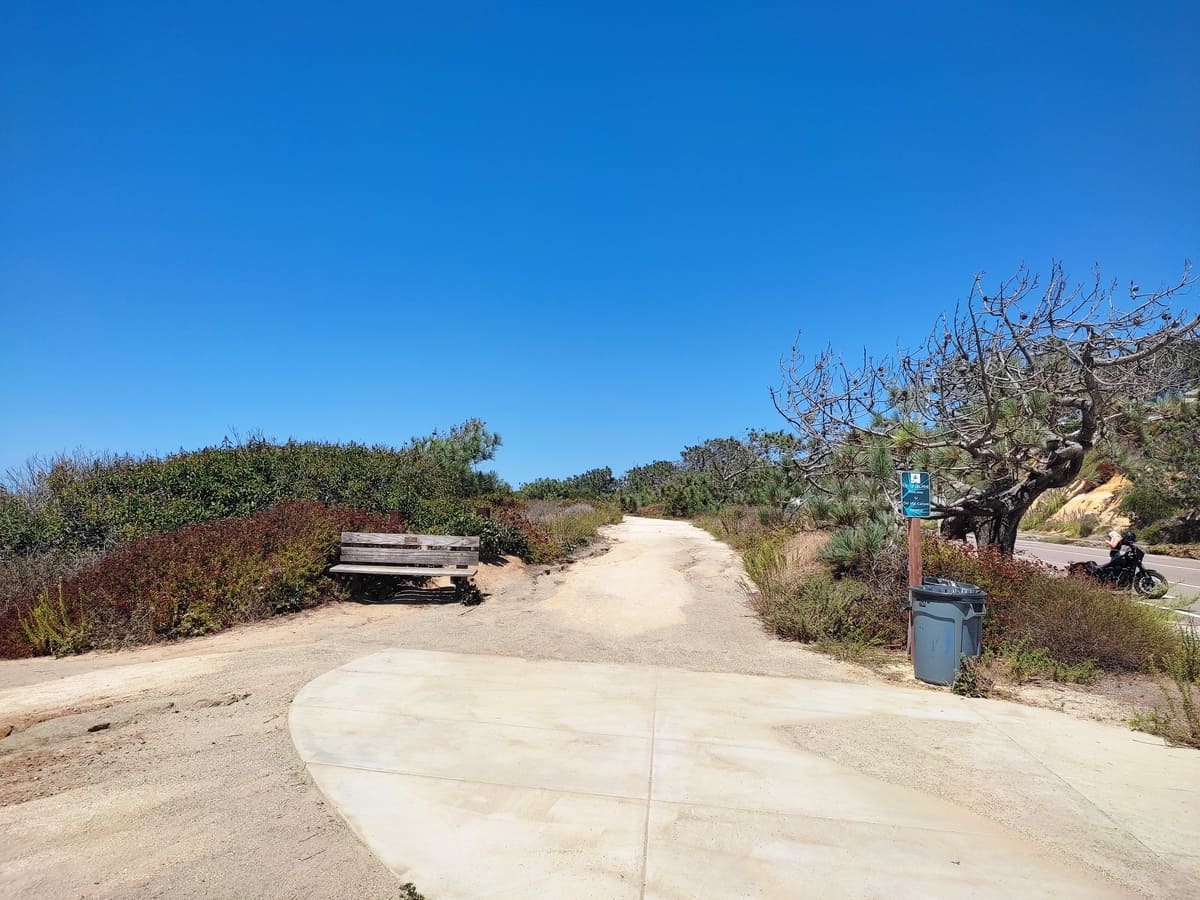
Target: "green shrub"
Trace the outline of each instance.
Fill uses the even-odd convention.
[[[1079,538],[1089,537],[1102,527],[1098,515],[1087,513],[1078,513],[1060,522],[1059,529],[1069,536]]]
[[[866,660],[883,647],[903,644],[902,607],[906,599],[904,593],[859,580],[835,579],[819,559],[823,549],[829,542],[823,533],[797,531],[797,518],[790,526],[768,527],[774,516],[763,517],[755,506],[724,506],[718,514],[701,516],[694,520],[717,538],[741,551],[744,570],[757,589],[751,596],[751,604],[766,626],[784,639],[815,642],[819,649],[844,659]],[[868,577],[874,576],[874,564],[867,564]]]
[[[87,647],[87,628],[80,622],[75,622],[67,610],[61,583],[54,597],[48,588],[42,590],[36,602],[31,607],[27,618],[18,612],[18,622],[29,646],[34,649],[52,653],[57,656],[79,652]],[[12,642],[13,638],[9,637],[6,643]]]
[[[869,568],[869,562],[897,545],[897,531],[895,523],[873,520],[861,525],[849,527],[835,533],[820,556],[831,565],[835,573],[841,574],[861,572]]]
[[[1200,544],[1200,509],[1195,509],[1171,518],[1160,521],[1144,529],[1141,533],[1143,542],[1154,545],[1191,545]]]
[[[819,528],[833,520],[833,501],[826,495],[815,491],[802,496],[798,511],[798,517],[801,523],[811,528]]]
[[[17,492],[0,492],[0,557],[51,551],[103,550],[133,539],[219,519],[242,517],[287,500],[306,500],[351,507],[383,515],[395,513],[413,521],[418,504],[441,500],[464,501],[500,484],[492,474],[475,472],[472,465],[490,457],[499,441],[476,419],[443,434],[414,439],[402,448],[290,441],[281,445],[258,438],[155,459],[112,456],[89,459],[63,457],[32,471]]]
[[[409,528],[414,533],[468,535],[480,537],[480,553],[483,558],[495,558],[502,554],[527,557],[529,552],[527,537],[518,525],[501,517],[481,515],[472,503],[454,498],[439,497],[431,499],[417,499],[410,506]]]
[[[1176,512],[1177,504],[1174,498],[1160,487],[1152,483],[1136,485],[1124,494],[1119,508],[1139,527],[1145,527],[1170,517]]]
[[[960,663],[958,671],[951,687],[952,692],[959,695],[974,698],[983,698],[989,696],[995,681],[987,674],[987,662],[981,657],[969,657],[964,655],[960,657]]]
[[[699,472],[684,472],[663,487],[660,496],[660,501],[669,515],[684,517],[692,516],[699,513],[716,512],[724,503],[723,493],[709,473]]]
[[[822,639],[872,644],[881,644],[896,637],[899,620],[889,604],[882,602],[869,587],[851,579],[835,579],[825,573],[782,584],[778,579],[767,582],[769,593],[762,591],[756,601],[757,609],[767,626],[783,639],[811,642]]]
[[[1049,491],[1040,498],[1035,507],[1026,514],[1021,523],[1021,528],[1025,530],[1034,530],[1042,526],[1065,506],[1068,501],[1067,493],[1064,489]]]
[[[1192,682],[1200,682],[1200,629],[1193,625],[1181,629],[1181,639],[1175,657],[1174,668],[1182,679]]]
[[[609,467],[591,469],[581,474],[564,479],[542,478],[521,486],[521,494],[527,498],[544,500],[563,499],[599,499],[613,496],[618,491],[618,483]]]
[[[511,495],[492,498],[491,520],[503,530],[502,552],[521,556],[532,563],[547,563],[565,558],[575,549],[593,540],[601,526],[618,523],[623,518],[619,506],[611,501],[575,502],[559,500],[526,500]]]
[[[1200,691],[1196,687],[1200,674],[1200,643],[1195,626],[1183,629],[1183,636],[1176,650],[1165,662],[1166,682],[1162,685],[1164,705],[1136,716],[1131,723],[1132,727],[1162,737],[1171,744],[1200,748]]]
[[[1014,643],[1005,644],[997,651],[990,652],[989,656],[1002,661],[1007,665],[1008,673],[1013,681],[1022,683],[1039,676],[1050,677],[1053,681],[1084,684],[1093,681],[1099,673],[1093,660],[1088,659],[1072,665],[1066,664],[1054,659],[1045,647],[1031,647],[1029,637],[1023,637]]]
[[[78,554],[51,552],[0,559],[0,658],[28,655],[29,644],[19,625],[20,614],[30,614],[32,598],[38,598],[45,592],[56,592],[59,583],[75,574],[96,559],[96,554]]]
[[[71,652],[201,634],[239,623],[313,606],[326,600],[345,596],[343,589],[325,573],[337,558],[341,531],[403,531],[403,521],[311,502],[290,502],[238,519],[221,520],[135,540],[115,549],[52,588],[13,606],[0,620],[0,641],[6,656]]]
[[[759,589],[760,593],[773,597],[787,592],[789,585],[786,555],[783,550],[781,539],[777,535],[754,543],[744,551],[742,558],[743,566],[747,574]]]
[[[31,507],[31,503],[26,499],[0,487],[0,559],[11,557],[20,554],[48,550],[52,543],[47,522]]]

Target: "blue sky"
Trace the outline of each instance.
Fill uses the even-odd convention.
[[[276,437],[393,443],[477,416],[505,438],[494,467],[511,482],[674,457],[686,443],[781,424],[767,396],[796,332],[811,349],[830,342],[850,353],[916,343],[983,269],[999,278],[1023,261],[1042,271],[1056,257],[1082,279],[1098,261],[1107,277],[1149,286],[1178,277],[1185,258],[1200,260],[1200,7],[1196,3],[834,4],[314,4],[70,4],[8,0],[0,11],[0,313],[4,322],[0,470],[64,449],[163,452],[217,443],[233,429]]]

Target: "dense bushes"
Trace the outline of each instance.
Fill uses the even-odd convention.
[[[59,553],[0,559],[0,657],[17,657],[48,652],[59,654],[202,634],[243,622],[309,607],[330,599],[346,599],[345,587],[325,574],[337,556],[341,530],[404,531],[480,534],[484,558],[503,545],[518,545],[533,563],[557,560],[594,536],[598,527],[621,520],[615,504],[540,502],[528,507],[508,496],[496,495],[486,515],[435,509],[436,503],[417,507],[441,527],[433,529],[404,521],[398,514],[386,517],[346,507],[333,507],[310,501],[291,501],[242,517],[199,524],[130,541],[103,554],[79,558]]]
[[[61,458],[42,468],[35,467],[15,490],[0,493],[0,555],[105,549],[132,539],[207,521],[242,516],[288,500],[309,500],[382,514],[398,513],[425,528],[446,531],[460,526],[473,507],[465,500],[499,484],[494,475],[474,471],[473,464],[490,457],[499,439],[474,420],[440,435],[415,439],[402,448],[290,441],[280,445],[257,439],[158,458],[105,457],[93,459]],[[495,541],[502,546],[506,535],[496,534]]]
[[[1174,514],[1178,506],[1177,500],[1155,483],[1137,484],[1122,496],[1120,507],[1122,512],[1129,516],[1134,525],[1143,527],[1167,518]]]
[[[1154,545],[1193,545],[1200,544],[1200,509],[1195,509],[1156,523],[1141,532],[1144,542]],[[1154,548],[1152,552],[1170,555],[1180,555],[1168,548]],[[1183,554],[1195,558],[1195,546],[1192,550]]]
[[[493,474],[475,471],[476,464],[491,457],[500,440],[475,419],[444,433],[415,439],[400,448],[290,441],[281,445],[258,438],[159,458],[63,457],[44,465],[32,465],[0,491],[0,654],[9,656],[40,652],[65,652],[201,633],[280,612],[307,607],[339,592],[324,574],[344,528],[479,536],[484,560],[508,553],[543,563],[562,557],[621,515],[613,503],[579,504],[553,502],[533,518],[525,514],[525,503]],[[608,469],[585,474],[572,482],[575,488],[604,491],[612,479]]]
[[[904,639],[901,612],[904,601],[903,592],[879,586],[877,573],[870,572],[865,580],[833,577],[822,559],[830,543],[830,535],[820,532],[799,532],[781,522],[781,515],[765,507],[724,507],[718,515],[698,517],[697,524],[743,552],[743,564],[756,589],[751,596],[751,605],[769,629],[788,640],[879,647],[899,647]]]
[[[714,438],[683,449],[678,462],[659,461],[630,469],[617,483],[617,492],[622,509],[635,513],[647,508],[680,517],[711,514],[730,504],[774,507],[781,510],[799,488],[792,456],[796,448],[794,439],[783,433],[750,431],[745,437]]]
[[[10,654],[7,648],[8,635],[19,635],[17,609],[26,610],[30,608],[44,589],[72,576],[96,560],[98,554],[46,553],[0,559],[0,657]],[[12,646],[19,649],[24,646],[23,640],[13,637],[15,642]]]
[[[927,537],[924,549],[924,573],[976,584],[988,594],[988,608],[984,623],[984,645],[997,649],[1008,645],[1044,649],[1051,659],[1070,666],[1090,661],[1104,670],[1144,671],[1172,655],[1179,639],[1160,610],[1135,602],[1126,594],[1115,594],[1089,581],[1061,576],[1039,563],[1005,557],[993,548],[972,548]]]
[[[976,549],[928,535],[923,542],[924,573],[976,584],[988,594],[988,610],[984,622],[984,646],[1050,673],[1068,673],[1075,680],[1095,667],[1115,671],[1148,671],[1176,652],[1179,637],[1161,611],[1087,581],[1067,577],[1039,563],[1005,557],[995,548]],[[799,531],[795,521],[785,527],[761,524],[750,507],[737,516],[731,507],[717,516],[700,517],[697,521],[716,536],[743,551],[744,566],[757,589],[751,601],[766,625],[781,637],[794,640],[902,647],[905,639],[903,610],[908,596],[907,560],[891,536],[858,540],[855,536],[874,521],[829,535]],[[835,577],[834,566],[845,576]]]
[[[324,573],[337,556],[341,531],[403,531],[403,520],[310,502],[289,502],[244,517],[201,524],[128,542],[55,585],[46,585],[37,595],[14,601],[0,611],[0,654],[9,657],[45,652],[62,653],[206,633],[239,623],[308,607],[341,594],[339,586]]]
[[[772,591],[762,592],[755,599],[755,604],[765,624],[782,638],[806,642],[832,640],[877,645],[897,645],[902,639],[902,630],[894,605],[881,599],[871,587],[853,579],[835,579],[824,572],[784,585],[777,584]]]
[[[835,574],[847,574],[868,571],[882,555],[897,546],[895,523],[876,518],[859,524],[846,527],[834,534],[822,553],[822,558],[829,563]]]
[[[600,499],[612,496],[618,488],[618,482],[613,475],[610,467],[592,469],[565,479],[542,478],[521,486],[521,493],[526,497],[536,500],[575,499]]]

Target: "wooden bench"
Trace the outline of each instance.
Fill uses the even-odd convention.
[[[340,562],[329,570],[334,573],[413,577],[450,576],[459,599],[466,597],[468,579],[475,575],[478,566],[480,539],[476,536],[393,534],[342,532]]]

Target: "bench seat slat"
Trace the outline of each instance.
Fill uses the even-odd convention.
[[[476,536],[396,534],[378,533],[364,533],[342,532],[340,541],[344,545],[382,545],[409,548],[469,549],[478,550],[480,546],[480,538]]]
[[[478,571],[476,567],[453,568],[449,567],[387,566],[352,564],[340,564],[332,567],[329,571],[333,573],[389,575],[395,576],[424,577],[450,576],[455,577],[472,577]]]
[[[461,550],[455,551],[420,549],[404,549],[385,547],[370,547],[342,546],[340,561],[344,563],[366,563],[407,565],[441,565],[445,566],[472,565],[479,563],[479,553],[474,550]]]

